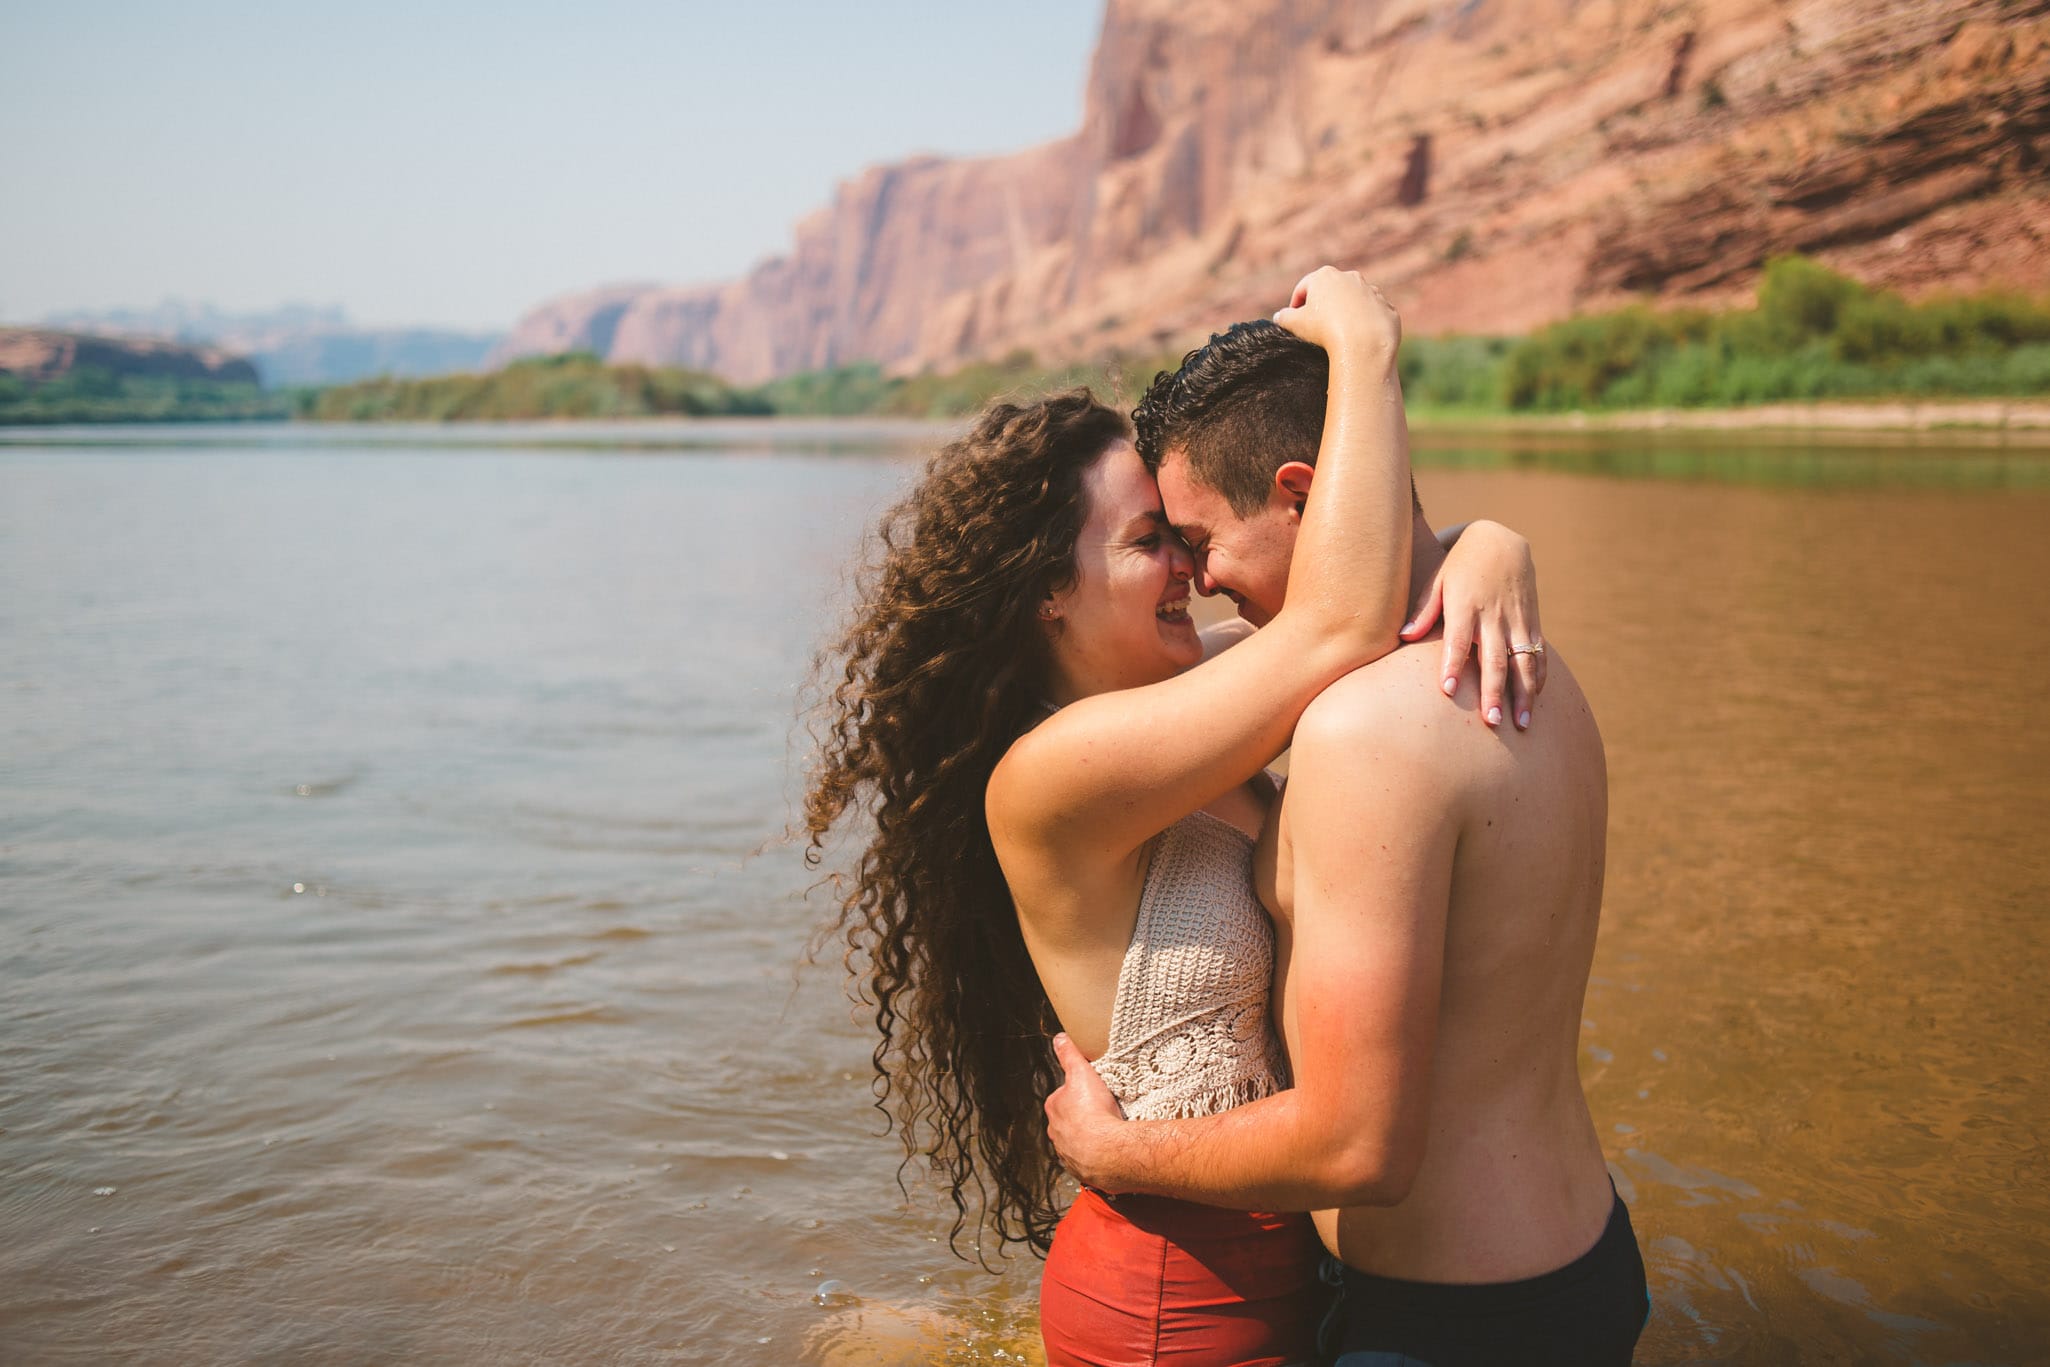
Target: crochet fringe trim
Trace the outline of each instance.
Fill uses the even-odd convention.
[[[1262,1074],[1241,1079],[1227,1086],[1175,1100],[1164,1109],[1143,1102],[1135,1109],[1129,1109],[1128,1113],[1132,1119],[1189,1119],[1218,1114],[1274,1094],[1283,1089],[1278,1080],[1270,1075]]]

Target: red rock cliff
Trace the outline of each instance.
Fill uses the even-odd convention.
[[[705,367],[742,382],[867,359],[909,370],[1027,347],[1048,360],[1194,338],[1230,320],[1271,311],[1299,273],[1327,259],[1358,266],[1384,282],[1416,331],[1510,332],[1637,295],[1723,300],[1746,292],[1767,256],[1802,249],[1862,279],[1913,291],[1990,284],[2050,288],[2050,0],[1155,0],[1110,0],[1076,135],[1009,157],[914,160],[864,171],[795,229],[793,250],[729,284],[698,288],[622,287],[548,302],[519,322],[495,358],[585,347],[614,358]]]

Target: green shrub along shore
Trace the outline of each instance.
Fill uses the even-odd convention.
[[[124,375],[93,368],[79,368],[40,384],[0,371],[0,424],[27,424],[281,419],[298,415],[300,398],[292,391],[267,391],[252,383],[147,375]]]
[[[2002,293],[1935,297],[1915,305],[1890,292],[1872,290],[1803,258],[1789,256],[1767,265],[1754,308],[1716,313],[1695,309],[1660,311],[1641,306],[1554,323],[1504,348],[1492,379],[1466,373],[1463,365],[1446,366],[1446,393],[1490,392],[1498,409],[1514,413],[1666,407],[1721,407],[1785,401],[1914,397],[2020,397],[2050,393],[2050,302]],[[1437,382],[1429,363],[1443,353],[1423,350],[1419,389],[1435,398]]]
[[[377,379],[312,391],[301,399],[300,416],[317,421],[439,421],[633,418],[655,416],[769,416],[777,412],[754,391],[735,387],[711,374],[681,369],[607,364],[585,351],[514,362],[494,372],[415,379]]]
[[[1400,365],[1407,404],[1422,417],[1530,415],[1654,408],[1722,408],[1789,401],[2050,396],[2050,302],[2004,293],[1936,297],[1914,305],[1892,292],[1871,290],[1804,258],[1788,255],[1768,264],[1753,308],[1718,312],[1638,306],[1556,322],[1521,338],[1412,336],[1404,341]],[[1133,402],[1158,370],[1180,364],[1177,351],[1041,371],[1026,353],[942,375],[891,378],[871,364],[790,377],[756,391],[781,414],[963,416],[999,394],[1041,392],[1084,382]]]
[[[1520,338],[1414,336],[1404,342],[1401,364],[1406,399],[1420,419],[1533,415],[1657,408],[1728,408],[1789,401],[2050,397],[2050,301],[1997,292],[1934,297],[1919,303],[1868,288],[1797,255],[1769,262],[1752,308],[1719,312],[1634,306],[1557,322]],[[605,363],[586,352],[519,361],[494,372],[410,380],[380,379],[318,390],[276,391],[213,383],[99,376],[83,371],[37,386],[0,373],[0,423],[282,417],[334,422],[504,420],[685,416],[960,417],[1003,395],[1029,395],[1086,383],[1113,400],[1133,403],[1156,372],[1179,364],[1179,350],[1044,368],[1026,351],[941,374],[893,376],[865,363],[740,388],[704,372]]]

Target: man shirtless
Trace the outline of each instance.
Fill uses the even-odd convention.
[[[1255,881],[1277,927],[1275,1007],[1294,1071],[1294,1089],[1219,1115],[1186,1121],[1124,1122],[1107,1090],[1065,1036],[1055,1041],[1069,1078],[1046,1104],[1051,1134],[1066,1166],[1098,1190],[1167,1195],[1241,1209],[1313,1210],[1323,1242],[1344,1265],[1338,1364],[1627,1363],[1649,1310],[1643,1267],[1625,1209],[1613,1190],[1576,1071],[1581,1012],[1601,904],[1607,799],[1603,747],[1588,705],[1566,665],[1550,655],[1544,725],[1527,731],[1528,690],[1516,690],[1514,727],[1488,699],[1478,715],[1444,646],[1419,641],[1345,677],[1312,702],[1295,731],[1289,780],[1255,857]],[[1228,594],[1256,627],[1278,610],[1323,423],[1328,357],[1271,323],[1238,324],[1156,382],[1135,416],[1141,454],[1156,471],[1167,513],[1195,554],[1199,591]],[[1444,554],[1418,512],[1411,590],[1426,593]],[[1524,673],[1548,660],[1535,640],[1518,644]],[[1390,402],[1400,403],[1392,356],[1385,382]],[[1323,284],[1368,289],[1353,276]]]

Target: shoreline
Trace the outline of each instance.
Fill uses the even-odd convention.
[[[1752,440],[1796,439],[1806,442],[1846,439],[1944,443],[2050,448],[2050,400],[1960,399],[1936,400],[1815,401],[1730,408],[1616,410],[1611,412],[1523,413],[1411,408],[1408,421],[1414,435],[1432,440],[1470,435],[1494,438],[1574,438],[1612,436],[1697,438],[1739,433]],[[404,420],[359,420],[282,417],[130,418],[44,422],[0,422],[0,430],[18,437],[52,428],[118,430],[142,427],[289,427],[311,432],[387,432],[410,428],[455,432],[513,428],[606,430],[621,433],[771,426],[899,434],[961,427],[968,416],[924,418],[895,415],[730,414],[695,416],[666,414],[630,417]]]
[[[1737,432],[1756,437],[1795,436],[1805,441],[1834,436],[1935,436],[2050,447],[2050,400],[1962,399],[1938,400],[1815,401],[1730,408],[1621,410],[1601,413],[1523,414],[1412,412],[1411,428],[1425,435],[1456,434],[1567,436],[1618,434],[1708,435]]]

